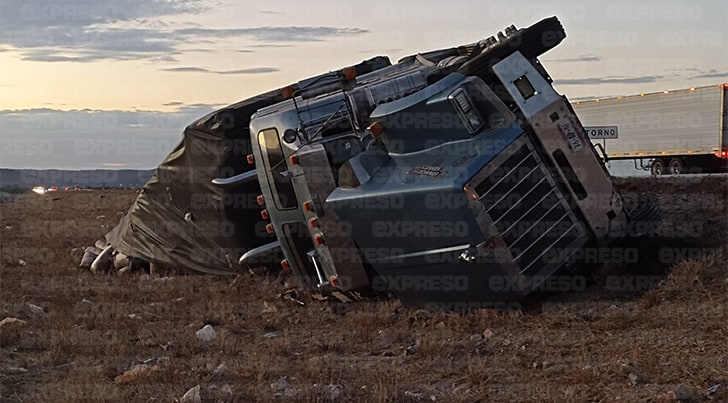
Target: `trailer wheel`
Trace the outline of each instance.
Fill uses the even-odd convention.
[[[652,163],[651,170],[652,175],[655,176],[663,175],[664,173],[664,164],[662,160],[660,159],[654,159]]]
[[[671,159],[668,165],[668,174],[677,175],[684,173],[684,166],[682,160],[678,158],[674,158],[672,159]]]

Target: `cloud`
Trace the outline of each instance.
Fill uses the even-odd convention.
[[[177,67],[161,69],[161,71],[173,72],[192,73],[208,73],[226,75],[260,74],[267,73],[275,72],[280,71],[276,68],[272,67],[259,67],[243,69],[231,70],[219,71],[198,67]]]
[[[293,46],[289,44],[273,44],[267,43],[265,44],[257,44],[249,45],[250,47],[259,48],[288,48]]]
[[[381,53],[387,54],[400,52],[404,50],[405,49],[399,48],[389,48],[387,49],[378,49],[374,50],[372,49],[368,49],[357,51],[357,53],[376,54],[383,54]]]
[[[270,67],[259,67],[255,68],[251,68],[234,70],[222,71],[215,71],[215,73],[220,74],[232,75],[253,74],[259,74],[275,72],[280,71],[276,68]]]
[[[196,72],[209,73],[212,71],[203,68],[193,67],[176,67],[172,68],[169,68],[161,69],[161,71],[174,72]]]
[[[112,127],[142,127],[150,129],[159,128],[162,122],[166,128],[182,130],[195,116],[189,116],[191,110],[199,116],[215,109],[218,105],[202,104],[186,104],[180,101],[173,101],[164,105],[179,107],[173,112],[165,112],[146,110],[105,110],[85,109],[63,110],[51,108],[39,108],[12,110],[0,110],[0,118],[1,126],[10,134],[22,131],[22,129],[33,129],[37,131],[46,131],[50,133],[67,129],[91,129],[97,131],[105,126]],[[104,136],[100,132],[98,136]]]
[[[279,11],[269,10],[258,10],[257,13],[262,14],[279,15],[283,15],[284,13]]]
[[[715,69],[711,69],[707,71],[702,71],[697,74],[690,77],[689,76],[690,79],[713,78],[728,78],[728,71],[719,71]]]
[[[209,9],[202,0],[178,0],[174,1],[156,0],[76,0],[71,3],[50,2],[45,0],[34,0],[14,1],[0,1],[0,19],[4,31],[16,31],[21,29],[58,28],[69,28],[88,27],[92,25],[134,20],[146,21],[150,18],[168,15],[175,15],[188,13],[197,14]],[[40,37],[45,35],[35,35]]]
[[[571,58],[553,59],[543,60],[551,63],[563,63],[584,62],[598,62],[602,60],[602,57],[591,54],[584,54]]]
[[[713,68],[707,69],[695,67],[688,67],[686,68],[670,69],[665,71],[668,72],[670,79],[691,80],[715,80],[720,81],[728,79],[728,68]]]
[[[3,34],[0,38],[0,42],[15,47],[21,54],[21,60],[45,62],[89,62],[99,60],[123,60],[156,59],[162,58],[173,59],[173,55],[180,54],[178,41],[168,33],[145,28],[133,28],[61,27],[52,26],[42,29],[43,33],[31,32],[30,28],[23,28],[13,31],[8,28],[3,28]]]
[[[589,85],[612,84],[630,84],[653,83],[663,78],[663,76],[642,76],[634,77],[612,76],[608,76],[606,77],[576,78],[577,79],[560,79],[554,81],[554,85]]]
[[[357,28],[342,28],[321,26],[317,27],[288,26],[278,27],[264,26],[266,27],[246,28],[214,29],[204,28],[188,28],[178,29],[173,31],[175,35],[182,37],[218,38],[231,37],[248,37],[256,41],[285,42],[322,41],[326,39],[334,37],[360,35],[370,32],[368,30]]]
[[[195,48],[193,49],[185,49],[184,52],[187,53],[191,53],[195,52],[200,53],[212,53],[216,51],[214,49],[204,48]]]
[[[257,42],[277,43],[322,41],[343,36],[364,35],[368,30],[357,28],[318,26],[272,26],[237,28],[206,28],[190,24],[170,24],[162,22],[158,18],[201,13],[209,9],[202,0],[78,0],[73,3],[57,3],[40,0],[0,1],[0,50],[20,52],[22,60],[44,62],[89,62],[99,60],[147,60],[175,61],[174,56],[198,44],[192,51],[200,51],[199,44],[214,43],[221,39],[238,39],[243,38]]]
[[[59,54],[51,52],[47,52],[42,50],[32,51],[26,52],[22,55],[21,60],[27,61],[50,62],[78,62],[82,63],[89,62],[96,59],[92,56],[66,56]]]
[[[27,61],[44,62],[66,62],[87,63],[99,60],[114,60],[119,61],[143,59],[160,62],[174,62],[178,60],[172,55],[180,53],[171,51],[167,54],[151,54],[143,52],[126,52],[118,51],[111,53],[108,51],[79,51],[73,52],[63,51],[53,48],[36,48],[38,49],[24,50],[21,54],[21,60]]]
[[[31,167],[43,169],[52,168],[79,169],[99,168],[108,163],[123,163],[130,167],[147,168],[156,166],[174,147],[180,140],[183,129],[197,119],[218,108],[218,105],[196,104],[187,104],[177,101],[172,101],[176,110],[168,112],[142,110],[132,111],[114,110],[108,111],[87,109],[66,111],[50,108],[11,110],[0,110],[0,125],[3,131],[3,145],[0,149],[0,159],[3,167],[16,168],[26,168]]]

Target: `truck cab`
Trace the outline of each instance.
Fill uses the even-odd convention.
[[[565,97],[557,94],[537,56],[558,44],[566,35],[555,16],[522,30],[512,26],[497,35],[476,43],[409,56],[392,65],[386,57],[377,57],[348,68],[316,76],[281,90],[288,99],[256,111],[250,122],[252,153],[249,158],[262,191],[258,199],[267,232],[276,236],[277,241],[248,252],[240,261],[275,250],[283,252],[282,268],[291,270],[306,288],[345,300],[359,299],[363,291],[391,292],[408,302],[456,304],[466,308],[516,300],[535,290],[586,246],[606,245],[625,234],[629,218],[607,172]]]

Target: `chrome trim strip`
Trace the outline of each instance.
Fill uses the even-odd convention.
[[[452,252],[468,248],[472,245],[468,244],[459,245],[436,249],[430,250],[421,251],[398,255],[391,256],[376,260],[377,263],[386,262],[390,260],[400,259],[407,258],[423,256],[434,254]]]

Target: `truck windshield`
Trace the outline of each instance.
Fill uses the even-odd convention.
[[[295,208],[297,204],[297,200],[282,148],[279,139],[278,133],[276,129],[267,129],[259,133],[259,142],[263,156],[269,184],[275,201],[277,209],[290,209]]]

